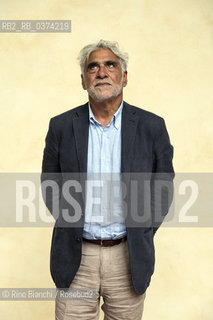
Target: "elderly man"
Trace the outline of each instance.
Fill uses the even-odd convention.
[[[124,182],[125,188],[118,188],[116,201],[106,199],[103,192],[103,184],[99,186],[99,201],[91,197],[91,188],[87,187],[81,202],[81,213],[78,221],[60,225],[61,216],[58,217],[53,234],[51,252],[51,273],[57,288],[82,289],[93,289],[95,293],[92,300],[88,297],[83,299],[56,299],[56,320],[78,320],[76,319],[93,320],[99,319],[99,305],[101,295],[103,299],[104,320],[140,320],[142,316],[144,299],[154,268],[154,251],[153,236],[167,213],[171,202],[173,171],[172,160],[173,152],[163,118],[131,105],[123,101],[123,89],[127,84],[127,68],[128,56],[120,51],[117,43],[101,40],[97,43],[88,45],[81,50],[79,57],[81,69],[82,86],[88,92],[89,102],[55,117],[51,119],[44,152],[42,171],[43,181],[46,174],[81,173],[88,177],[94,174],[110,176],[118,173],[119,187]],[[153,177],[157,174],[165,174],[166,187],[162,188],[166,196],[161,194],[160,217],[153,223],[156,201],[160,197],[155,195]],[[147,183],[147,177],[151,177],[148,189],[143,186],[138,188],[140,192],[139,199],[135,198],[135,192],[130,195],[131,180],[135,173],[138,180],[144,180],[139,176],[145,173]],[[146,223],[141,223],[139,217],[135,215],[134,203],[137,202],[137,212],[147,214]],[[69,213],[74,210],[70,204]],[[59,178],[54,179],[59,183]]]

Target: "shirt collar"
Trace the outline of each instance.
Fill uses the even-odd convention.
[[[122,101],[118,109],[114,115],[110,123],[113,122],[114,127],[118,130],[121,125],[121,115],[123,107],[123,101]],[[101,124],[96,120],[91,108],[90,103],[91,102],[88,102],[89,112],[89,119],[90,123],[95,124],[95,123],[97,124]]]

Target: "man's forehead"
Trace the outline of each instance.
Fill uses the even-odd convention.
[[[100,48],[100,49],[93,51],[89,56],[87,62],[87,64],[93,61],[97,61],[96,62],[100,61],[100,62],[109,60],[113,60],[119,62],[119,60],[117,56],[109,49],[104,49]]]

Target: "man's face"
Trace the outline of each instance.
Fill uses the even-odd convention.
[[[100,49],[91,53],[85,65],[84,76],[81,75],[82,79],[82,85],[84,89],[88,91],[89,96],[95,101],[100,102],[110,100],[119,96],[120,95],[122,96],[123,87],[127,85],[127,72],[125,71],[122,76],[122,72],[119,60],[110,49]]]

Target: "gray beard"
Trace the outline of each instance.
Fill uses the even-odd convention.
[[[121,93],[123,88],[122,84],[123,80],[123,76],[120,83],[121,84],[116,85],[113,89],[114,89],[113,92],[107,95],[104,95],[104,96],[100,93],[99,92],[100,89],[96,90],[93,86],[89,88],[87,88],[87,91],[89,95],[94,101],[99,102],[103,102],[107,100],[110,100],[115,98]]]

